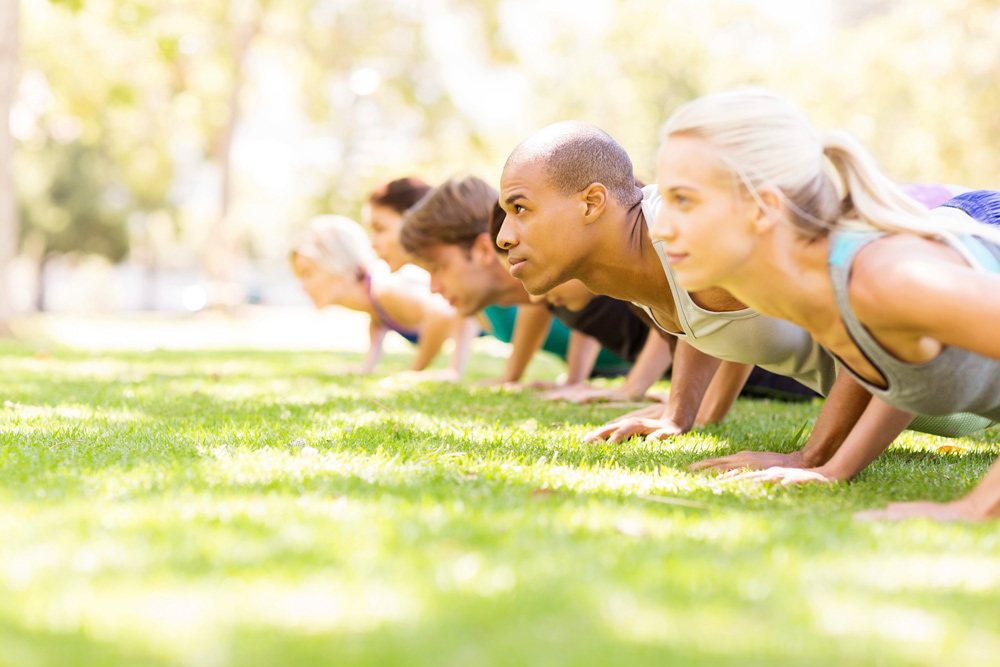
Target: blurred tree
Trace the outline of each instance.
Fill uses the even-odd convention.
[[[167,73],[155,50],[142,35],[149,13],[125,0],[114,3],[53,2],[49,5],[34,5],[25,22],[25,41],[22,51],[23,66],[16,127],[21,146],[16,156],[16,181],[22,225],[22,247],[37,262],[39,279],[36,302],[44,307],[44,264],[53,253],[99,254],[116,263],[125,257],[129,249],[128,218],[132,213],[170,210],[169,194],[173,177],[169,140],[172,125],[169,115],[169,98],[165,93]]]
[[[0,335],[8,335],[11,312],[9,287],[6,270],[16,252],[17,222],[12,167],[13,144],[9,121],[15,91],[19,44],[19,0],[0,0]]]

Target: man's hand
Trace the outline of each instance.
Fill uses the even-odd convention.
[[[585,442],[595,442],[599,440],[606,439],[613,443],[618,443],[637,435],[645,435],[647,440],[663,440],[675,435],[684,434],[687,430],[668,419],[646,418],[628,418],[617,422],[605,425],[588,433],[584,437]]]
[[[691,464],[686,468],[690,471],[704,471],[711,470],[719,472],[748,469],[753,470],[762,470],[770,468],[807,468],[801,451],[790,453],[784,453],[760,451],[744,451],[721,457],[707,459]]]
[[[561,387],[542,394],[542,398],[549,400],[563,400],[573,403],[580,404],[609,401],[618,402],[627,402],[641,400],[642,396],[628,390],[623,387],[613,388],[606,388],[592,387],[585,385],[574,385],[576,386]],[[659,406],[659,413],[664,409]]]

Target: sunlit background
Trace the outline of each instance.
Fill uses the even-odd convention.
[[[243,312],[255,306],[308,309],[288,266],[288,246],[311,215],[330,211],[359,218],[361,204],[379,181],[414,173],[433,183],[454,174],[471,173],[495,182],[513,145],[545,124],[569,117],[594,122],[618,139],[632,154],[639,178],[650,180],[659,126],[677,105],[694,96],[750,82],[768,85],[800,102],[820,127],[846,126],[870,146],[887,171],[901,181],[933,181],[1000,188],[1000,6],[993,0],[714,0],[22,0],[20,43],[9,125],[13,140],[13,194],[0,190],[0,201],[17,201],[17,256],[4,261],[15,329],[48,314]]]

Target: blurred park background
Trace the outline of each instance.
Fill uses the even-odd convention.
[[[378,181],[414,173],[433,183],[456,173],[471,173],[495,182],[510,148],[541,126],[567,117],[592,121],[616,137],[632,154],[639,178],[651,180],[659,126],[677,105],[699,94],[747,83],[765,84],[799,101],[820,127],[846,127],[867,143],[887,170],[899,180],[955,183],[972,187],[1000,187],[1000,3],[992,0],[438,0],[0,0],[0,119],[0,199],[0,326],[31,335],[42,322],[61,322],[82,336],[80,318],[162,317],[244,317],[258,305],[280,314],[290,338],[311,327],[288,326],[289,312],[309,312],[288,265],[288,245],[312,214],[331,212],[359,218],[361,204]]]

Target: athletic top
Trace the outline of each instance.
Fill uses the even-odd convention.
[[[834,358],[803,329],[794,324],[763,315],[749,308],[732,312],[715,312],[703,309],[694,303],[687,291],[678,285],[672,270],[666,260],[664,240],[652,239],[653,245],[665,272],[676,305],[678,321],[683,332],[673,334],[700,351],[723,360],[756,365],[779,375],[793,378],[813,390],[825,396],[832,386],[836,376]],[[655,218],[662,203],[656,185],[648,185],[643,190],[642,211],[647,225]],[[660,329],[651,310],[638,303]]]
[[[595,338],[601,345],[621,359],[634,363],[646,342],[650,331],[649,326],[632,311],[628,303],[608,296],[598,295],[580,310],[574,311],[562,306],[553,306],[549,309],[557,319],[568,327]]]
[[[371,274],[365,276],[365,288],[373,309],[380,322],[388,328],[396,332],[412,343],[416,343],[419,336],[419,332],[415,330],[406,328],[395,322],[381,306],[373,294],[371,288]]]
[[[848,297],[850,269],[857,254],[863,247],[887,234],[881,232],[846,230],[832,233],[829,242],[829,267],[838,306],[843,322],[854,343],[886,382],[886,388],[879,387],[860,377],[844,364],[857,382],[875,396],[899,409],[926,415],[941,415],[962,411],[996,420],[1000,419],[1000,361],[953,346],[944,347],[940,354],[928,362],[917,364],[900,361],[882,347],[853,314]],[[963,235],[943,239],[947,244],[961,254],[971,266],[983,272],[1000,273],[1000,245],[976,236]],[[957,196],[942,206],[962,211],[977,221],[1000,226],[1000,192],[974,191]]]
[[[511,343],[517,312],[517,306],[506,306],[492,305],[483,309],[482,313],[488,320],[492,329],[489,333],[503,342]],[[554,354],[565,360],[567,353],[570,331],[568,327],[556,318],[552,323],[548,334],[542,346],[543,350]],[[627,363],[608,350],[602,349],[595,364],[595,371],[620,372]]]

